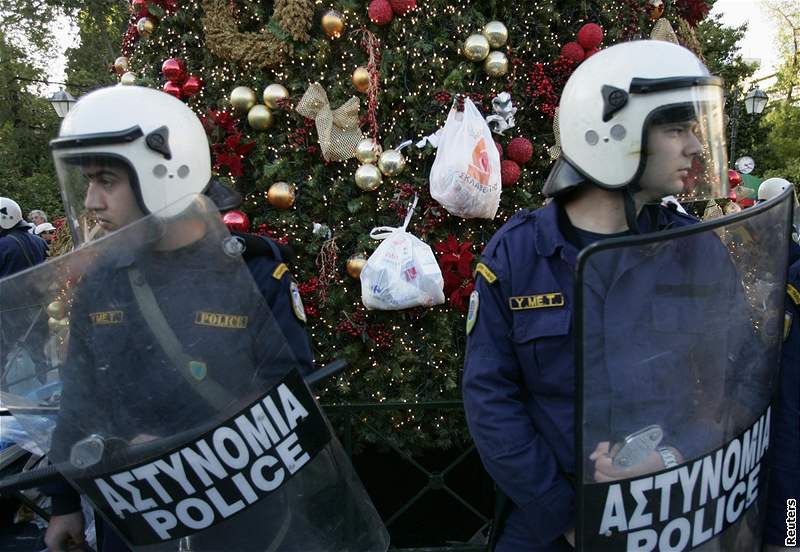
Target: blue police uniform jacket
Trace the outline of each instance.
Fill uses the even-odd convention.
[[[784,338],[781,361],[780,380],[773,413],[774,425],[771,435],[771,468],[765,539],[766,543],[783,546],[787,546],[788,529],[787,524],[788,506],[787,501],[794,499],[795,515],[797,511],[797,502],[800,498],[800,259],[795,255],[790,254],[790,260],[795,260],[788,270],[787,291],[785,301]],[[795,524],[795,539],[797,534]]]
[[[574,525],[575,493],[572,483],[575,473],[575,405],[574,278],[578,250],[564,236],[565,214],[556,201],[540,209],[518,213],[499,230],[485,248],[476,272],[477,316],[469,324],[463,383],[463,393],[468,425],[486,469],[513,504],[506,526],[517,540],[508,549],[560,550],[566,544],[559,536]],[[707,330],[698,312],[711,308],[722,317],[730,307],[725,298],[743,305],[742,294],[724,246],[714,236],[702,235],[694,248],[672,243],[639,266],[628,258],[605,270],[610,279],[601,304],[586,306],[604,329],[594,336],[612,340],[594,347],[608,371],[594,382],[602,403],[586,406],[595,409],[597,435],[592,436],[593,424],[586,424],[584,443],[592,439],[608,441],[653,423],[661,423],[665,431],[663,444],[673,446],[689,458],[701,453],[713,429],[702,423],[692,425],[685,420],[702,407],[695,390],[681,388],[681,376],[674,371],[675,359],[664,357],[637,374],[639,367],[613,368],[632,364],[624,361],[626,354],[644,358],[642,351],[627,352],[643,339],[639,327],[666,331],[664,350],[680,351],[693,338],[684,334]],[[694,224],[697,220],[664,207],[642,210],[639,226],[645,232]],[[624,399],[637,395],[637,384],[653,394],[654,409],[663,419],[636,419]],[[687,277],[680,267],[717,264],[725,274],[709,271],[706,281],[690,275],[691,289],[683,289]],[[711,376],[700,389],[711,403],[720,404],[725,391]],[[676,283],[657,304],[653,281],[662,282],[673,270]],[[725,370],[723,359],[708,368],[712,377]],[[587,359],[592,359],[592,343],[588,343]],[[502,532],[499,548],[503,546],[507,531]],[[675,404],[689,404],[689,413]],[[756,412],[746,412],[747,419],[756,418]],[[717,429],[715,439],[721,443],[723,437]],[[698,302],[696,296],[713,289]]]
[[[208,377],[238,400],[259,396],[293,367],[305,374],[313,369],[312,353],[304,325],[305,316],[291,275],[275,247],[273,256],[250,257],[246,266],[239,257],[228,263],[209,263],[209,257],[219,260],[219,243],[202,240],[177,251],[138,254],[120,253],[84,277],[77,289],[71,313],[69,349],[62,372],[63,390],[58,423],[50,454],[62,462],[69,456],[69,445],[93,432],[128,439],[141,435],[167,436],[190,427],[198,413],[219,414],[218,406],[209,404],[185,375],[176,368],[159,343],[137,303],[128,272],[134,264],[151,289],[166,320],[183,348],[183,353],[203,368],[202,380]],[[63,487],[48,490],[53,496],[53,514],[63,514],[80,509],[77,495]],[[217,250],[209,256],[209,248]]]
[[[0,278],[19,272],[44,261],[47,256],[47,247],[44,240],[32,234],[28,233],[26,229],[17,226],[7,231],[4,231],[0,237]]]

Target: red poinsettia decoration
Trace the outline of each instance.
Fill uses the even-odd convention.
[[[447,239],[433,246],[440,255],[438,259],[444,281],[444,293],[451,305],[464,313],[466,310],[469,297],[474,288],[471,269],[474,255],[469,249],[473,244],[472,240],[460,243],[454,235],[450,234]]]
[[[243,176],[243,161],[245,157],[256,145],[255,141],[242,143],[242,135],[238,128],[239,119],[224,111],[209,110],[208,115],[201,117],[201,121],[210,139],[213,156],[213,170],[218,171],[226,167],[231,177]]]

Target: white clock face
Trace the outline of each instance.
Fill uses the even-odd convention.
[[[736,160],[735,165],[737,169],[741,173],[746,174],[750,174],[753,170],[755,166],[754,160],[748,156],[744,156]]]

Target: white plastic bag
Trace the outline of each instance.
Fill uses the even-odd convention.
[[[376,227],[369,233],[372,238],[383,241],[370,256],[360,275],[363,304],[370,310],[399,310],[419,306],[431,306],[444,303],[443,280],[440,268],[430,247],[419,239],[406,231],[417,202],[416,196],[402,227]]]
[[[437,152],[430,174],[430,195],[452,214],[464,218],[494,218],[499,205],[501,190],[501,169],[500,158],[489,127],[471,100],[467,98],[464,102],[464,113],[458,113],[454,105],[451,109],[439,140]]]

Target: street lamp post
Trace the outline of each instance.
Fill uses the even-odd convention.
[[[757,85],[749,91],[744,100],[746,112],[750,115],[760,115],[763,111],[769,99],[766,93],[759,89]],[[739,104],[740,89],[736,87],[733,92],[732,103],[732,111],[730,121],[730,138],[729,165],[733,168],[735,148],[738,126]]]
[[[63,90],[56,92],[48,99],[52,105],[59,117],[63,119],[77,100],[70,94]]]

